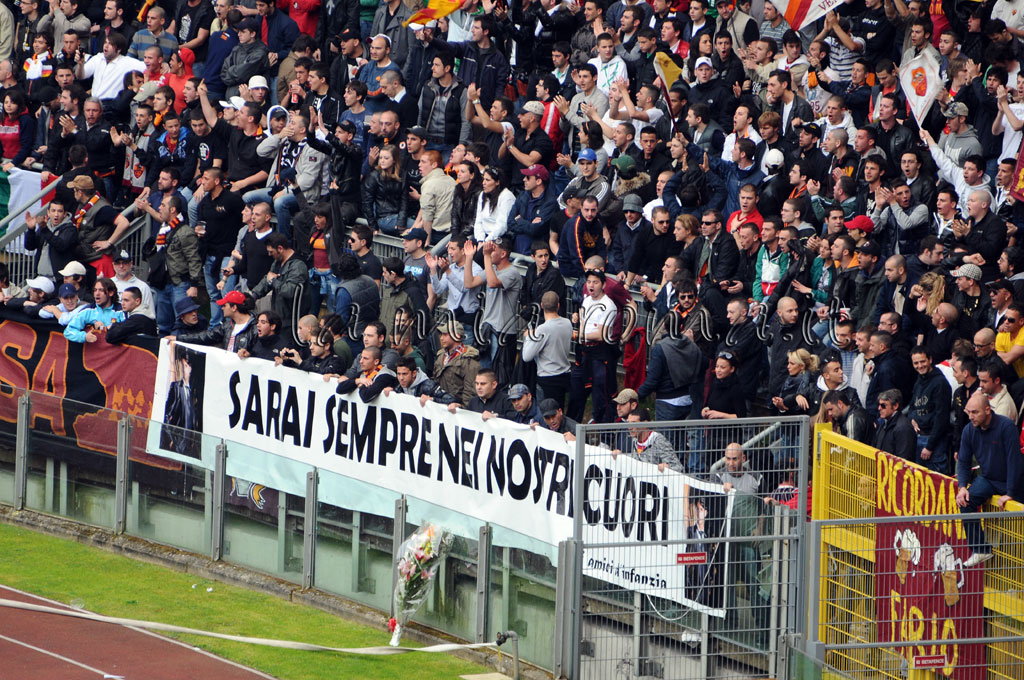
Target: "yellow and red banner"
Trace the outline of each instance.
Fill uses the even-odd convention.
[[[876,458],[877,500],[876,517],[908,516],[907,523],[879,523],[876,528],[874,573],[876,622],[879,641],[913,643],[896,648],[912,669],[933,669],[937,676],[957,680],[984,680],[985,645],[981,644],[961,644],[959,640],[984,637],[985,631],[983,568],[964,568],[964,562],[971,553],[961,521],[916,521],[910,518],[956,513],[957,480],[911,464],[901,458],[879,451]]]
[[[461,0],[429,0],[426,7],[415,12],[403,24],[406,28],[411,24],[425,24],[431,21],[435,21],[451,14],[457,10],[462,4]]]

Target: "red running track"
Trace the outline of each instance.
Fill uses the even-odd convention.
[[[190,646],[150,632],[118,625],[10,608],[0,607],[0,676],[5,680],[101,680],[105,677],[129,680],[180,680],[184,678],[227,680],[274,680],[270,676],[219,658]],[[65,605],[0,585],[0,598],[68,609]]]

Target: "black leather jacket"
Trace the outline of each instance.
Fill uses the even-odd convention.
[[[404,225],[404,221],[407,212],[405,184],[403,179],[392,179],[381,175],[380,171],[374,170],[366,176],[362,190],[362,203],[363,213],[371,229],[378,230],[377,218],[392,215],[398,215],[398,223],[400,230]]]
[[[178,335],[177,340],[182,342],[210,346],[216,346],[226,349],[233,335],[235,323],[229,319],[225,318],[224,322],[218,326],[197,333]],[[236,352],[240,349],[252,350],[257,339],[256,316],[254,313],[243,330],[235,337],[232,349]]]

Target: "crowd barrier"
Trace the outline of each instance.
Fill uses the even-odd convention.
[[[1024,676],[1024,511],[1024,506],[1011,500],[1001,513],[993,498],[978,516],[960,514],[955,503],[956,480],[852,440],[819,426],[814,433],[812,522],[808,542],[812,592],[809,602],[809,644],[826,666],[825,678],[952,678],[956,680],[1018,680]],[[971,521],[980,521],[995,556],[977,567],[963,566],[971,553],[964,528]]]

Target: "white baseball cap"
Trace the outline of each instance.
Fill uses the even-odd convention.
[[[261,75],[256,75],[251,77],[248,83],[249,89],[260,88],[269,89],[268,83],[265,77]]]
[[[55,289],[54,282],[49,278],[41,276],[40,276],[26,280],[26,285],[30,288],[41,290],[48,295],[53,294]]]

